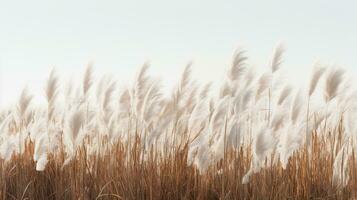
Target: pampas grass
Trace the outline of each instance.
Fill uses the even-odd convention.
[[[83,95],[86,97],[93,83],[93,82],[92,78],[93,80],[92,73],[93,73],[92,64],[89,64],[85,72],[83,80]]]
[[[278,44],[276,48],[275,49],[271,62],[271,69],[272,73],[277,72],[275,71],[279,70],[280,66],[282,62],[282,58],[284,51],[284,46],[282,44]]]
[[[145,63],[138,72],[132,85],[122,88],[109,75],[95,80],[92,63],[85,69],[81,83],[69,83],[63,96],[60,89],[63,83],[54,70],[51,71],[45,86],[46,105],[33,105],[33,97],[27,88],[23,90],[16,105],[0,112],[0,170],[2,174],[0,182],[0,196],[4,199],[292,199],[343,199],[356,198],[357,180],[355,152],[356,143],[354,118],[356,110],[355,91],[345,76],[345,70],[334,67],[315,65],[307,89],[297,89],[283,82],[281,66],[283,59],[284,46],[278,45],[274,52],[268,68],[258,74],[248,62],[247,52],[240,49],[235,52],[224,81],[203,84],[193,78],[194,65],[190,63],[185,67],[178,83],[168,95],[162,90],[160,80],[149,75],[149,64]],[[319,83],[325,87],[317,87]]]
[[[343,80],[344,70],[336,68],[332,68],[334,69],[331,69],[327,76],[325,84],[325,101],[328,102],[330,101],[337,96],[340,88],[340,86]]]
[[[45,90],[47,102],[48,102],[47,111],[47,120],[50,121],[55,120],[53,119],[55,116],[55,111],[56,105],[55,107],[56,102],[56,98],[58,94],[58,85],[59,83],[58,78],[54,69],[53,69],[50,74],[48,79],[47,82]]]

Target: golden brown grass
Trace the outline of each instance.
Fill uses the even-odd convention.
[[[0,198],[5,199],[281,199],[352,199],[356,197],[357,181],[355,154],[357,129],[355,124],[357,91],[349,87],[343,70],[331,67],[324,76],[325,67],[316,68],[308,88],[293,88],[288,84],[281,84],[279,76],[283,50],[279,48],[275,51],[269,71],[258,75],[252,74],[246,63],[245,51],[238,51],[218,94],[210,94],[210,84],[202,86],[191,79],[191,64],[186,67],[179,82],[169,96],[163,95],[159,82],[147,74],[148,64],[142,67],[133,84],[118,93],[116,81],[104,76],[97,84],[93,79],[92,68],[88,67],[80,86],[70,85],[65,93],[60,92],[60,80],[52,70],[46,85],[46,104],[35,107],[31,105],[32,95],[24,90],[17,104],[7,112],[0,111]],[[324,91],[315,91],[322,76]]]
[[[338,139],[331,136],[321,138],[314,134],[312,148],[311,161],[308,162],[305,149],[298,151],[290,158],[288,166],[284,171],[280,165],[268,167],[253,175],[249,183],[244,186],[240,181],[250,166],[251,154],[249,148],[226,152],[224,159],[201,175],[193,166],[187,166],[187,146],[181,150],[170,149],[163,155],[151,151],[146,159],[143,157],[138,137],[132,148],[128,149],[125,144],[117,143],[107,156],[86,156],[84,146],[77,150],[75,159],[63,168],[64,156],[63,151],[57,155],[51,155],[45,171],[39,172],[33,167],[35,163],[32,158],[33,150],[33,145],[29,142],[26,147],[26,153],[20,156],[14,156],[10,162],[1,162],[0,169],[2,173],[0,184],[0,192],[2,199],[348,199],[356,196],[357,186],[357,171],[354,152],[350,161],[350,183],[343,189],[339,189],[333,186],[331,180],[333,168],[333,155],[324,151],[333,140]]]

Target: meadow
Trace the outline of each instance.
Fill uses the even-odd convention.
[[[249,64],[248,53],[240,49],[235,52],[224,81],[202,84],[192,78],[191,71],[193,66],[189,63],[183,71],[180,80],[168,95],[164,92],[159,80],[148,75],[149,65],[145,64],[140,68],[133,83],[126,88],[120,87],[111,77],[94,78],[92,65],[85,68],[80,85],[65,83],[53,69],[44,84],[46,104],[36,106],[29,88],[25,88],[14,106],[1,111],[0,118],[0,199],[352,199],[357,197],[357,170],[355,156],[356,139],[357,93],[345,71],[337,66],[315,63],[308,72],[310,79],[306,86],[297,87],[284,80],[282,71],[284,48],[277,45],[265,71],[259,73]],[[220,87],[217,91],[213,89],[213,85]]]

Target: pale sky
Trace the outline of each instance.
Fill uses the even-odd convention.
[[[213,80],[220,83],[234,51],[238,46],[243,46],[247,51],[250,63],[263,67],[267,65],[273,49],[278,42],[284,42],[287,50],[284,59],[283,67],[291,76],[291,80],[300,80],[310,73],[312,64],[317,60],[335,63],[354,73],[357,68],[357,28],[356,24],[357,14],[355,1],[340,1],[312,0],[288,1],[284,0],[274,1],[233,0],[229,1],[195,1],[191,0],[163,1],[78,0],[38,0],[8,1],[2,0],[0,6],[0,106],[8,105],[16,100],[22,88],[27,85],[35,95],[43,95],[44,84],[50,69],[54,66],[65,81],[74,74],[80,75],[87,63],[93,61],[97,74],[110,73],[119,79],[119,84],[124,84],[131,80],[136,72],[145,61],[151,61],[151,73],[162,77],[165,84],[170,84],[177,80],[179,75],[186,63],[193,60],[195,77],[204,81]]]

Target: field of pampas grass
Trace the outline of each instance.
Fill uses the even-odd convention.
[[[0,193],[1,199],[286,199],[357,199],[357,170],[355,156],[357,126],[355,122],[357,114],[357,94],[343,69],[333,66],[316,63],[311,72],[311,78],[306,87],[294,87],[282,78],[284,47],[278,46],[274,51],[269,65],[263,73],[255,73],[244,50],[239,50],[235,53],[224,81],[212,83],[220,88],[217,93],[210,84],[199,84],[191,77],[191,63],[184,69],[180,80],[170,94],[164,94],[159,81],[148,75],[149,65],[145,64],[140,68],[134,81],[130,87],[120,89],[115,80],[105,77],[95,80],[92,66],[88,66],[84,71],[81,85],[65,85],[55,70],[51,71],[44,86],[47,103],[43,105],[35,105],[30,89],[24,89],[13,107],[1,111],[0,118]]]

